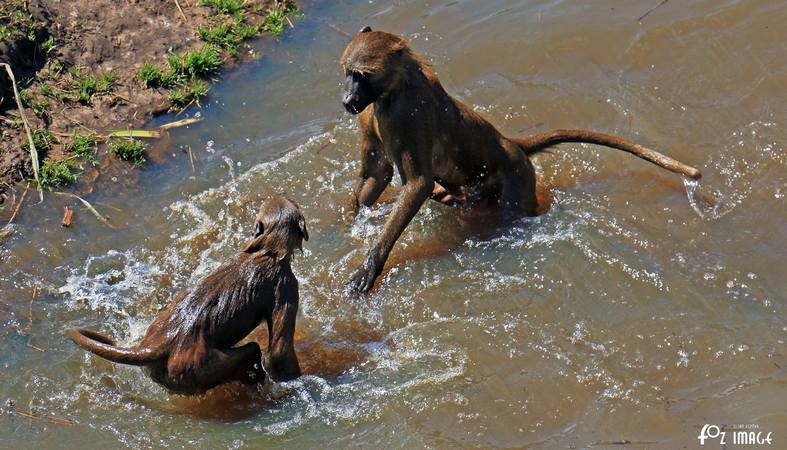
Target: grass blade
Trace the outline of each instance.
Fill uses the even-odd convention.
[[[78,196],[74,194],[63,192],[52,192],[55,194],[74,198],[78,200],[95,216],[103,223],[111,228],[117,228],[111,224],[108,219],[97,211],[89,202]]]
[[[22,104],[13,72],[10,65],[6,63],[0,63],[5,69],[11,81],[20,116],[23,122],[30,146],[30,155],[34,173],[34,177],[37,184],[37,188],[41,202],[43,202],[43,194],[42,187],[39,181],[39,162],[38,153],[34,143],[29,124],[24,113],[24,109]]]
[[[171,129],[190,125],[199,122],[203,119],[199,118],[187,118],[185,119],[179,120],[165,124],[161,125],[159,128],[162,130],[167,130]]]
[[[159,131],[149,130],[114,130],[109,132],[109,137],[117,137],[140,138],[160,138],[161,135]]]

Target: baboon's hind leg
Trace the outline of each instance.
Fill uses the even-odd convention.
[[[239,381],[246,383],[262,383],[265,378],[265,373],[262,368],[262,353],[257,343],[251,342],[241,346],[222,350],[218,349],[210,349],[204,357],[202,363],[190,368],[189,374],[170,373],[165,384],[170,390],[181,393],[199,393],[228,382]]]
[[[506,215],[535,215],[537,206],[536,191],[536,184],[535,171],[530,161],[525,158],[514,158],[508,168],[504,170],[500,203]]]

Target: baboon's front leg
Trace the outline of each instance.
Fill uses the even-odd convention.
[[[434,183],[431,177],[421,176],[417,178],[410,179],[404,187],[402,193],[385,225],[381,235],[369,251],[363,264],[356,270],[347,286],[347,294],[351,296],[367,292],[371,289],[377,276],[381,273],[389,254],[395,243],[422,205],[432,194]]]
[[[357,214],[358,210],[362,205],[368,207],[374,204],[379,197],[392,180],[393,172],[393,167],[385,158],[380,147],[369,143],[364,143],[361,160],[361,168],[359,176],[353,188],[352,211],[353,215]]]
[[[271,317],[269,324],[269,352],[265,357],[265,365],[273,379],[278,381],[293,379],[299,377],[301,373],[294,345],[294,337],[298,306],[299,301],[297,291],[280,293],[283,298],[278,300]]]
[[[391,181],[393,173],[393,167],[390,161],[385,157],[383,144],[375,130],[375,120],[370,108],[360,114],[361,142],[361,155],[360,159],[361,165],[359,177],[354,186],[352,198],[352,214],[356,215],[360,206],[369,206],[373,205]]]

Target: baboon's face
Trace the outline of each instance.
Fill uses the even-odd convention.
[[[342,102],[346,110],[352,114],[358,114],[363,111],[366,107],[377,100],[379,93],[373,86],[369,75],[347,69],[345,76],[345,80],[344,93]]]
[[[401,64],[399,58],[406,43],[400,38],[389,33],[372,31],[370,27],[364,27],[350,42],[343,53],[340,62],[345,72],[345,82],[342,102],[346,110],[353,114],[358,114],[388,91],[395,88],[396,83],[393,75]]]

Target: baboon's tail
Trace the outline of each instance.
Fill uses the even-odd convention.
[[[562,143],[590,143],[618,149],[625,151],[673,172],[695,179],[702,178],[699,170],[645,147],[626,141],[620,137],[592,131],[569,129],[558,129],[522,138],[508,138],[513,142],[519,145],[526,154],[530,155],[545,150],[547,147]]]
[[[113,362],[117,363],[133,365],[144,365],[152,362],[162,357],[164,353],[156,349],[128,349],[115,346],[115,342],[111,339],[101,334],[91,330],[85,329],[72,329],[67,332],[74,343],[99,356]]]

